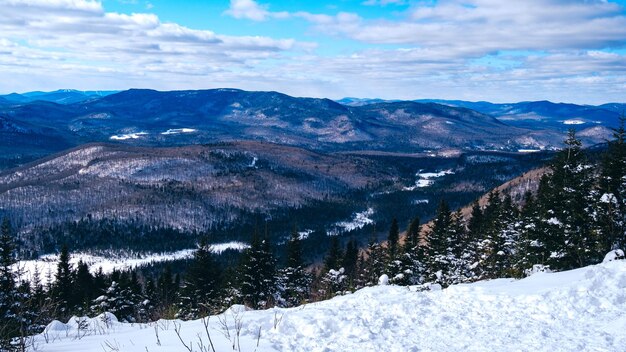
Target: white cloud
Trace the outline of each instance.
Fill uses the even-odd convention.
[[[361,3],[366,6],[385,6],[390,4],[399,5],[404,4],[407,2],[404,0],[367,0]]]
[[[620,5],[600,0],[536,0],[514,1],[488,0],[442,0],[435,4],[419,2],[405,13],[405,17],[397,21],[383,20],[366,20],[355,14],[340,13],[334,16],[301,16],[314,24],[318,31],[372,44],[390,44],[411,45],[423,47],[444,47],[454,50],[466,51],[468,47],[478,49],[483,55],[501,50],[546,50],[602,48],[626,44],[626,18]]]
[[[255,21],[264,21],[270,18],[286,18],[290,15],[286,12],[270,12],[267,10],[268,6],[259,4],[253,0],[230,0],[230,8],[224,13],[238,19],[247,19]]]

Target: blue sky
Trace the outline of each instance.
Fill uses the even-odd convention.
[[[104,89],[151,88],[161,90],[233,87],[251,90],[278,90],[292,95],[337,98],[347,96],[403,99],[436,98],[505,102],[546,99],[556,101],[597,104],[612,101],[626,102],[626,1],[582,0],[354,0],[332,1],[254,0],[0,0],[0,92],[62,89]]]

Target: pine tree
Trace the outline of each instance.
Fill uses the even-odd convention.
[[[269,239],[266,232],[265,238],[261,238],[255,230],[251,243],[250,248],[245,251],[239,271],[240,291],[245,304],[253,308],[263,308],[271,306],[273,297],[276,290],[276,271],[275,267],[276,263],[269,243]]]
[[[323,271],[326,272],[330,271],[332,269],[338,270],[341,267],[343,255],[343,252],[340,245],[339,238],[336,236],[330,236],[330,246],[327,254],[324,259],[324,266]]]
[[[111,313],[116,316],[119,321],[130,322],[134,322],[134,310],[136,302],[132,302],[130,291],[127,287],[123,287],[116,281],[112,281],[111,284],[104,294],[96,298],[92,302],[91,310],[94,315],[101,314],[107,312]]]
[[[52,287],[52,294],[59,307],[61,315],[64,319],[69,318],[74,307],[73,292],[73,271],[69,262],[70,258],[69,252],[67,246],[64,245],[61,250],[57,267],[56,277]]]
[[[519,239],[516,244],[514,260],[512,267],[512,275],[515,277],[523,277],[530,273],[535,264],[541,266],[547,265],[547,261],[550,256],[550,252],[546,240],[544,236],[546,232],[541,229],[546,224],[542,221],[541,212],[538,202],[531,192],[527,192],[524,197],[524,204],[519,215]],[[541,185],[538,191],[538,197],[544,191]]]
[[[599,239],[599,253],[605,253],[613,249],[622,248],[626,245],[626,240],[625,236],[626,230],[626,199],[624,198],[626,193],[625,181],[626,171],[626,130],[624,124],[626,120],[622,115],[619,128],[614,129],[613,140],[608,143],[608,149],[603,158],[600,167],[600,175],[597,190],[595,206],[597,215],[595,221],[597,234]]]
[[[421,227],[419,217],[415,217],[410,223],[407,232],[405,243],[401,250],[400,263],[400,268],[399,273],[402,275],[395,275],[392,281],[393,284],[402,285],[411,285],[423,283],[423,278],[425,267],[426,247],[420,242],[420,233]]]
[[[480,270],[483,268],[480,266],[481,260],[481,250],[483,245],[485,221],[483,211],[480,206],[478,201],[476,201],[472,204],[472,208],[469,220],[467,223],[466,246],[464,255],[464,259],[468,265],[468,273],[467,271],[468,280],[474,281],[480,278],[481,274]]]
[[[73,287],[73,293],[74,297],[79,309],[80,313],[85,314],[89,309],[91,300],[92,300],[95,293],[94,290],[94,279],[89,270],[88,265],[81,260],[77,265]]]
[[[187,272],[180,290],[178,302],[179,311],[177,316],[183,319],[197,319],[212,313],[216,312],[217,302],[214,301],[220,296],[221,271],[211,251],[210,245],[208,245],[206,239],[202,238],[194,254],[193,260]]]
[[[302,255],[301,241],[300,236],[294,227],[287,245],[287,255],[286,266],[280,270],[278,276],[279,302],[281,306],[287,307],[291,307],[299,305],[307,301],[310,295],[311,276],[306,270]]]
[[[386,272],[387,255],[387,251],[377,242],[375,234],[375,229],[373,229],[373,233],[368,243],[366,254],[360,260],[360,271],[357,285],[361,287],[376,285],[380,276]]]
[[[570,269],[590,264],[599,261],[601,256],[597,251],[598,245],[597,238],[592,231],[591,203],[592,189],[591,166],[587,163],[580,140],[576,138],[574,130],[570,130],[565,143],[565,148],[558,153],[551,166],[551,173],[547,178],[548,193],[551,197],[547,213],[553,217],[547,219],[555,247],[549,261],[552,267],[556,269]]]
[[[2,221],[0,237],[0,350],[4,350],[8,351],[12,350],[11,339],[20,335],[19,306],[16,278],[12,267],[16,262],[14,255],[15,247],[12,235],[11,226],[8,219],[6,218]]]
[[[387,242],[388,251],[390,260],[395,260],[398,253],[399,230],[397,219],[393,218],[391,226],[388,233]]]
[[[343,262],[344,254],[337,236],[332,236],[330,239],[330,246],[327,254],[324,260],[324,266],[321,272],[321,285],[322,285],[320,294],[325,298],[330,298],[336,294],[345,291],[347,287],[347,276],[345,273],[345,268],[342,266]]]
[[[428,241],[426,271],[427,280],[439,283],[443,286],[447,286],[460,280],[459,276],[458,258],[455,252],[455,245],[461,236],[460,229],[459,220],[453,216],[447,203],[443,199],[438,208],[437,213],[427,237]]]

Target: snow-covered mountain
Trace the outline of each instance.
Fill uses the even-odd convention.
[[[147,324],[127,324],[117,322],[114,316],[105,315],[95,318],[73,318],[67,323],[53,321],[43,333],[35,336],[33,341],[37,351],[57,352],[74,351],[152,351],[456,351],[623,351],[626,344],[626,260],[607,261],[603,264],[557,273],[536,273],[522,280],[501,279],[451,286],[443,290],[433,287],[423,292],[421,287],[378,286],[362,289],[352,294],[325,301],[288,309],[277,308],[261,311],[250,311],[241,306],[234,306],[220,315],[204,320],[188,321],[163,320]]]

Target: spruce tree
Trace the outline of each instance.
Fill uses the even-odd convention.
[[[551,166],[551,173],[548,177],[551,198],[548,214],[553,216],[546,220],[551,225],[550,229],[555,237],[555,250],[549,261],[553,268],[566,270],[591,264],[601,259],[597,251],[598,245],[598,239],[592,231],[591,203],[592,189],[591,167],[587,162],[580,140],[576,138],[575,132],[572,128],[568,133],[564,148],[557,155]]]
[[[215,301],[220,295],[221,270],[216,261],[210,247],[205,238],[202,237],[194,254],[193,260],[188,269],[179,293],[178,304],[179,309],[178,316],[183,319],[197,319],[212,313],[216,312],[217,302]]]
[[[302,255],[301,241],[300,236],[294,227],[287,244],[287,255],[286,266],[279,271],[278,279],[279,299],[280,306],[291,307],[299,305],[307,301],[310,295],[311,276],[306,270]]]
[[[600,175],[597,190],[595,206],[597,215],[595,228],[599,239],[599,253],[605,253],[612,249],[623,248],[626,244],[625,238],[626,230],[626,199],[624,198],[626,193],[625,181],[626,171],[626,138],[625,119],[622,115],[620,119],[620,126],[613,133],[613,140],[608,143],[608,148],[602,160],[600,167]]]
[[[59,257],[59,261],[57,265],[56,277],[54,282],[52,295],[54,299],[58,304],[61,315],[64,319],[70,316],[74,307],[73,292],[73,272],[70,262],[70,256],[69,251],[66,245],[64,245],[61,250]]]
[[[347,242],[345,253],[342,262],[342,266],[345,270],[345,274],[347,277],[348,283],[346,284],[350,287],[354,287],[354,282],[356,278],[358,258],[359,258],[359,249],[356,241],[353,237]]]
[[[401,250],[400,263],[400,269],[401,277],[395,276],[397,277],[391,282],[398,285],[410,285],[422,283],[425,266],[425,259],[426,247],[421,243],[420,234],[421,227],[419,217],[415,217],[411,221],[408,228],[405,243]]]
[[[435,219],[433,220],[433,224],[427,236],[427,243],[428,241],[426,271],[427,280],[439,283],[444,286],[449,285],[449,276],[455,265],[453,258],[451,254],[452,249],[451,244],[452,218],[452,214],[448,205],[443,199],[439,205]]]
[[[19,307],[16,278],[13,270],[13,266],[16,262],[14,254],[15,248],[10,223],[6,217],[2,222],[0,232],[0,350],[5,350],[9,351],[13,348],[11,344],[11,339],[20,335]]]
[[[395,260],[396,256],[398,253],[399,230],[397,219],[394,217],[388,233],[387,242],[388,251],[390,260]]]
[[[265,308],[271,306],[276,289],[276,269],[275,267],[276,263],[269,243],[269,239],[266,232],[265,238],[261,238],[255,230],[250,247],[244,254],[239,271],[240,291],[245,304],[253,308]]]

